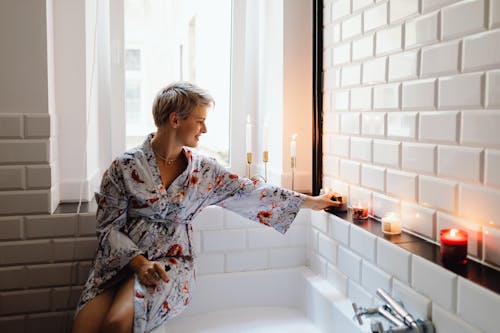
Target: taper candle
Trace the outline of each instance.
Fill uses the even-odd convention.
[[[290,154],[292,158],[296,157],[296,139],[298,135],[297,134],[293,134],[292,136],[292,140],[290,144]]]
[[[246,124],[246,151],[247,153],[251,153],[252,151],[252,127],[251,123],[250,114],[247,115]]]

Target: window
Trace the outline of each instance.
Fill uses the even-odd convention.
[[[156,129],[151,114],[151,107],[154,97],[158,90],[172,82],[182,80],[188,80],[209,91],[215,100],[215,108],[210,111],[207,121],[208,132],[201,137],[198,149],[207,155],[215,157],[223,165],[230,166],[230,148],[231,34],[231,0],[158,0],[154,1],[134,0],[125,0],[125,83],[126,137],[127,149],[140,144],[146,135]]]

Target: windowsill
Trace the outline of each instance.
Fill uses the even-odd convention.
[[[440,246],[418,237],[403,231],[401,235],[386,235],[382,232],[381,223],[375,219],[369,218],[362,222],[353,221],[351,214],[347,212],[329,212],[369,232],[378,237],[383,238],[396,245],[412,253],[428,260],[464,278],[496,293],[500,295],[500,272],[492,268],[482,264],[468,257],[467,263],[462,265],[448,265],[443,263],[440,256]]]

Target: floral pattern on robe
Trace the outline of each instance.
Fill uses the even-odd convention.
[[[135,276],[134,293],[134,333],[149,331],[178,314],[188,305],[193,290],[195,277],[192,220],[205,206],[218,205],[242,216],[271,227],[282,233],[286,232],[299,210],[305,195],[289,190],[240,177],[228,171],[214,160],[194,153],[188,149],[183,149],[189,165],[166,189],[162,184],[159,169],[151,145],[154,134],[150,134],[142,145],[126,152],[114,160],[103,176],[99,193],[95,195],[98,206],[96,214],[98,242],[97,253],[78,305],[77,312],[92,299],[108,288],[121,282],[134,274],[127,266],[131,259],[140,254],[151,260],[162,262],[168,271],[170,282],[160,281],[156,287],[145,287]]]

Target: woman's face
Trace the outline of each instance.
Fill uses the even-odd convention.
[[[202,134],[207,132],[207,128],[205,122],[207,116],[208,106],[199,106],[184,120],[181,119],[178,129],[178,137],[180,142],[185,146],[192,147],[197,147],[199,139]]]

